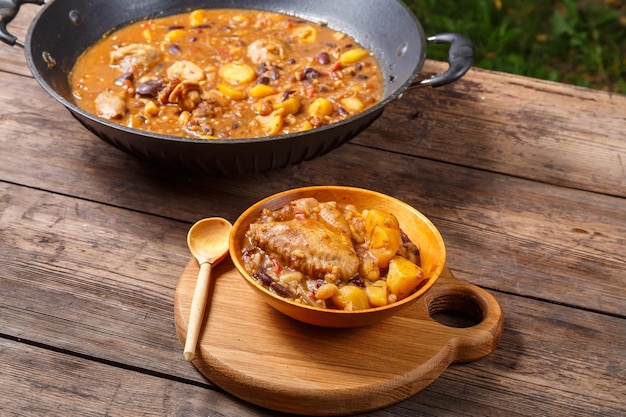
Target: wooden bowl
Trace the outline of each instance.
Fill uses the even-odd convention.
[[[444,268],[446,255],[444,242],[439,232],[429,219],[416,209],[397,199],[377,192],[357,188],[338,186],[314,186],[285,191],[266,198],[249,207],[235,222],[230,237],[230,255],[237,270],[255,292],[269,305],[286,315],[300,321],[318,326],[339,328],[358,327],[370,325],[392,316],[413,303],[427,291],[436,281]],[[244,236],[250,224],[256,221],[264,208],[275,210],[294,200],[305,197],[312,197],[321,202],[335,201],[340,204],[354,204],[359,210],[370,209],[377,209],[394,214],[398,220],[401,228],[420,249],[422,267],[426,277],[416,292],[406,298],[386,306],[354,311],[348,311],[315,307],[299,303],[282,297],[268,290],[259,283],[246,271],[242,257],[242,249],[244,242]]]

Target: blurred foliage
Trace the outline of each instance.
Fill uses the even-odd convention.
[[[626,94],[626,0],[472,0],[464,2],[453,0],[404,0],[420,21],[427,35],[448,32],[456,32],[468,36],[474,43],[476,50],[475,66],[482,68],[506,72]],[[428,58],[447,61],[447,48],[433,44],[428,46]]]

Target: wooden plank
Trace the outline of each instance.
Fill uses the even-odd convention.
[[[622,273],[626,261],[622,249],[626,240],[626,213],[623,209],[624,199],[538,183],[448,164],[391,153],[382,159],[378,151],[354,144],[349,144],[323,157],[286,170],[241,178],[219,179],[169,172],[143,164],[103,143],[84,131],[62,107],[52,122],[46,122],[43,106],[56,113],[53,101],[44,95],[41,102],[29,94],[24,94],[29,105],[39,106],[40,110],[20,113],[19,108],[9,106],[5,134],[0,137],[0,163],[5,181],[190,222],[209,215],[225,217],[232,221],[250,204],[272,193],[299,186],[323,184],[340,184],[372,189],[393,195],[413,205],[432,219],[441,230],[449,250],[448,265],[462,279],[499,290],[574,304],[587,308],[624,315],[623,302],[626,279]],[[51,127],[44,135],[39,128],[46,123]],[[39,171],[24,170],[24,166],[39,166]],[[585,290],[598,296],[587,297]],[[377,160],[377,165],[372,168],[371,160]]]
[[[39,415],[124,416],[133,415],[162,416],[166,415],[277,416],[282,415],[241,402],[203,383],[194,383],[112,363],[100,361],[0,338],[0,359],[4,365],[0,369],[0,410],[3,415]],[[431,385],[410,399],[377,412],[365,413],[360,416],[410,416],[419,415],[512,416],[545,415],[559,416],[622,415],[626,410],[620,400],[626,393],[618,377],[624,377],[623,367],[615,368],[614,358],[591,361],[589,369],[613,367],[607,370],[616,373],[604,381],[586,377],[589,370],[580,375],[574,373],[580,369],[566,369],[570,362],[548,363],[534,358],[552,346],[528,335],[511,332],[510,337],[503,339],[501,351],[514,347],[510,352],[491,356],[473,364],[455,365]],[[558,353],[547,356],[558,362],[562,357]],[[542,375],[546,369],[556,369],[556,374]],[[586,356],[595,354],[592,349]],[[537,362],[530,368],[530,362]],[[530,317],[535,318],[536,310]],[[577,362],[585,362],[578,357]]]
[[[0,327],[4,336],[50,346],[77,355],[96,358],[196,382],[206,382],[182,357],[182,350],[175,336],[172,307],[176,279],[189,258],[184,242],[187,223],[12,185],[2,184],[0,226],[0,271],[3,290],[0,294]],[[530,412],[570,415],[582,415],[602,411],[606,415],[619,415],[623,390],[626,325],[623,319],[495,292],[505,314],[505,327],[500,345],[492,355],[476,363],[454,366],[413,401],[400,403],[400,410],[430,411],[429,399],[449,404],[444,412],[457,413],[465,409],[468,415],[482,415],[487,409],[526,415]],[[2,387],[13,377],[4,373]]]
[[[625,281],[620,272],[625,262],[621,249],[626,238],[626,214],[623,208],[623,199],[559,188],[450,165],[390,153],[387,158],[381,158],[371,149],[349,144],[322,158],[286,170],[243,178],[225,179],[206,178],[164,171],[141,163],[110,147],[83,130],[62,107],[53,122],[47,122],[42,107],[55,108],[51,98],[26,95],[27,106],[41,106],[41,111],[20,112],[19,108],[9,106],[5,135],[0,136],[0,164],[3,168],[3,180],[192,222],[207,215],[218,215],[232,219],[250,204],[269,194],[298,186],[316,184],[341,184],[373,189],[391,194],[415,206],[437,221],[450,250],[449,265],[460,277],[489,287],[544,298],[547,294],[532,294],[548,283],[555,289],[550,293],[577,297],[578,289],[569,285],[572,276],[580,277],[583,286],[605,286],[594,301],[584,296],[575,303],[594,309],[622,313],[621,300]],[[540,234],[547,246],[527,247]],[[567,227],[552,220],[553,215],[568,219]],[[485,247],[483,259],[475,259],[476,247]],[[24,166],[40,166],[39,172],[24,170]],[[44,135],[39,128],[46,123],[51,128]],[[378,160],[377,167],[372,167],[369,161]],[[583,208],[579,211],[572,211],[578,204]],[[491,276],[484,275],[487,267]]]
[[[7,307],[7,300],[13,292],[11,282],[3,277],[3,292],[0,304],[0,325],[3,330],[0,340],[0,397],[13,401],[0,403],[0,410],[23,411],[24,415],[41,414],[59,407],[63,415],[85,415],[102,409],[102,401],[111,406],[111,415],[134,415],[135,408],[144,407],[149,415],[172,415],[157,407],[190,407],[190,414],[218,412],[228,415],[253,415],[247,407],[226,402],[182,358],[182,348],[161,343],[147,349],[143,337],[161,339],[171,327],[167,317],[155,317],[140,337],[127,337],[139,326],[145,324],[145,316],[155,315],[129,296],[129,301],[113,305],[103,297],[84,306],[65,302],[88,294],[88,289],[78,284],[62,293],[53,289],[56,277],[50,276],[52,283],[39,293],[48,317],[41,321],[27,317],[42,314],[32,307],[32,300],[11,299],[12,306]],[[624,320],[506,294],[495,294],[506,315],[505,326],[500,344],[492,354],[476,362],[451,366],[439,379],[415,396],[383,411],[365,415],[466,415],[470,416],[509,415],[561,415],[565,416],[620,415],[626,410],[622,400],[626,389],[622,383],[626,375],[623,358],[626,353],[626,325]],[[92,286],[107,290],[103,282],[93,282]],[[58,316],[70,317],[57,327]],[[142,293],[149,293],[150,288],[142,288]],[[96,321],[95,312],[103,317]],[[123,407],[132,407],[125,414]]]
[[[296,414],[323,416],[343,415],[379,409],[404,400],[419,392],[445,371],[452,362],[466,362],[490,355],[500,339],[503,320],[498,302],[486,291],[457,280],[445,269],[428,294],[394,316],[372,326],[340,330],[303,325],[265,305],[241,278],[230,259],[226,259],[214,269],[214,283],[210,288],[211,299],[208,316],[204,321],[193,363],[202,373],[221,387],[239,397],[258,405]],[[459,294],[484,301],[486,315],[476,326],[468,328],[443,326],[430,319],[429,314],[435,304],[442,310],[452,306],[443,302]],[[177,332],[182,344],[188,334],[189,310],[199,268],[194,259],[187,265],[177,285],[174,306]]]
[[[127,369],[38,347],[0,338],[0,359],[3,364],[0,374],[0,414],[7,416],[154,416],[214,415],[238,417],[268,415],[265,411],[234,399],[229,395],[204,384],[191,384],[187,381],[181,381],[150,374],[140,369]]]
[[[383,116],[354,141],[364,145],[448,162],[558,185],[626,197],[626,96],[474,68],[459,81],[436,89],[420,89],[409,92],[386,108]],[[445,70],[445,64],[431,61],[425,67],[425,72],[439,72]]]
[[[190,371],[182,356],[175,334],[173,312],[173,296],[177,277],[188,260],[185,238],[188,224],[59,196],[1,184],[0,245],[2,256],[2,331],[17,337],[76,351],[81,354],[115,360],[115,355],[130,344],[134,348],[126,353],[131,359],[136,356],[140,363],[153,362],[148,368],[173,375],[183,375]]]
[[[407,92],[398,100],[387,107],[382,118],[354,141],[364,145],[512,175],[558,185],[626,197],[626,147],[625,124],[626,96],[474,68],[460,80],[448,86],[435,89],[425,88]],[[20,85],[10,78],[0,78],[0,82],[6,89],[0,97],[11,102],[12,110],[2,110],[1,117],[5,120],[14,120],[16,125],[24,125],[16,116],[25,111],[30,119],[29,110],[46,116],[35,125],[39,128],[55,121],[60,105],[54,105],[55,115],[48,112],[51,101],[42,99],[47,94],[40,88],[34,97],[43,103],[43,109],[15,102],[16,97],[26,98]],[[30,75],[20,48],[11,48],[3,46],[0,50],[0,71]],[[13,32],[22,38],[39,7],[26,4],[11,25]],[[445,71],[447,63],[427,60],[423,70],[424,76]],[[458,137],[464,137],[463,146],[458,146]]]
[[[23,75],[26,76],[31,76],[31,73],[26,62],[25,53],[24,49],[18,46],[11,47],[3,43],[0,43],[0,71]],[[42,7],[30,4],[25,4],[20,9],[20,11],[13,21],[9,22],[8,27],[9,33],[17,37],[20,41],[25,42],[28,29],[33,19]]]

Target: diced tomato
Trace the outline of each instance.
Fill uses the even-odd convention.
[[[332,72],[340,71],[342,67],[342,65],[340,61],[336,61],[330,68],[329,71]]]
[[[272,262],[273,266],[272,269],[276,276],[279,276],[282,269],[282,267],[278,261],[272,258]]]

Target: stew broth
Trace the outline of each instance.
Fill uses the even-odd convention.
[[[381,100],[383,89],[383,78],[376,59],[350,36],[322,25],[281,14],[262,11],[234,9],[200,10],[167,17],[135,22],[110,33],[80,56],[69,78],[77,105],[86,111],[125,126],[161,134],[211,139],[264,137],[303,131],[336,122],[369,108]]]

